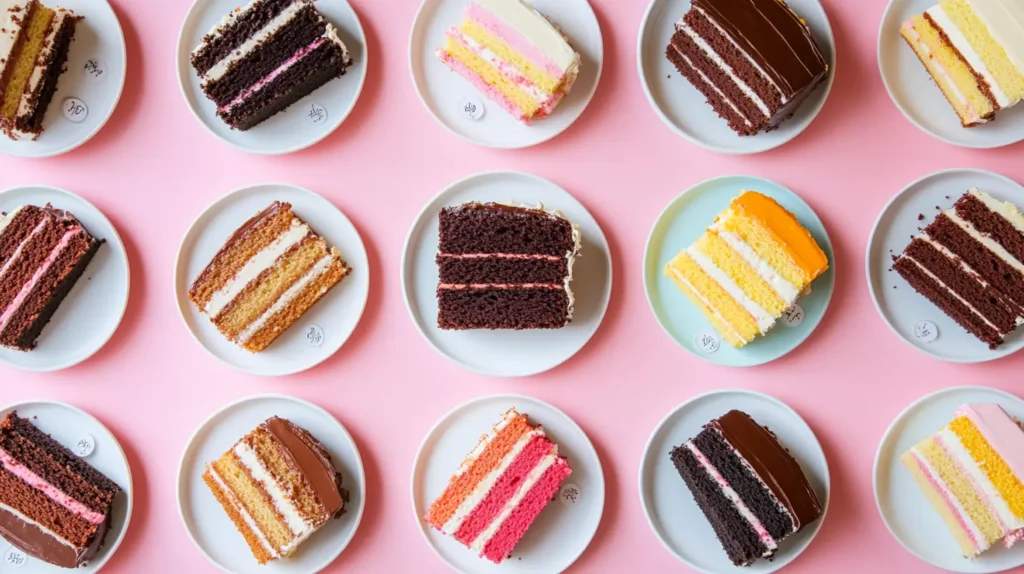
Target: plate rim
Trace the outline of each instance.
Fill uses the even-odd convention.
[[[363,318],[369,297],[372,278],[369,271],[369,256],[360,231],[337,205],[326,197],[305,187],[279,182],[263,182],[243,186],[223,194],[205,207],[193,220],[179,242],[179,246],[175,256],[172,277],[172,289],[178,314],[194,341],[211,356],[220,363],[240,372],[265,378],[291,376],[308,371],[322,364],[338,353],[356,331]],[[181,297],[178,292],[179,269],[186,278],[187,274],[181,267],[185,264],[182,260],[186,242],[195,234],[200,233],[202,220],[215,208],[221,207],[237,197],[258,189],[268,187],[280,187],[308,194],[324,201],[336,210],[337,214],[353,229],[358,240],[363,254],[368,263],[366,274],[367,288],[366,293],[360,302],[355,324],[351,332],[341,340],[337,347],[322,358],[302,368],[270,373],[261,372],[230,363],[217,355],[205,345],[193,331],[186,318],[186,312],[182,305]]]
[[[1004,390],[983,385],[960,385],[936,390],[928,393],[914,400],[900,411],[887,427],[882,436],[877,447],[872,467],[872,487],[877,512],[890,535],[906,551],[921,562],[946,570],[946,566],[937,564],[915,552],[895,533],[882,507],[879,494],[879,477],[882,452],[892,438],[897,426],[913,411],[925,403],[948,394],[953,394],[966,391],[985,391],[1000,395],[1024,408],[1024,399]],[[1004,569],[986,571],[992,573],[1005,571],[1024,565],[1024,557],[1021,563]],[[971,572],[964,570],[955,570],[955,572]]]
[[[603,74],[606,49],[604,33],[590,0],[581,0],[589,9],[597,30],[601,48],[601,56],[597,66],[597,70],[593,88],[589,92],[579,113],[573,120],[557,131],[538,141],[522,144],[510,144],[506,145],[483,142],[458,132],[442,120],[428,103],[420,84],[417,80],[415,50],[415,42],[421,23],[421,19],[429,3],[441,2],[446,0],[422,0],[414,16],[410,30],[408,42],[407,57],[410,76],[417,96],[432,118],[449,133],[468,143],[484,148],[502,150],[516,150],[534,147],[552,140],[564,133],[580,119],[589,107],[599,88]]]
[[[358,13],[348,0],[331,0],[346,6],[353,15],[363,54],[361,71],[351,105],[337,120],[333,126],[312,140],[292,147],[278,150],[265,150],[248,147],[223,137],[202,119],[190,100],[186,85],[191,78],[183,69],[192,72],[191,63],[182,61],[183,55],[192,51],[185,48],[185,35],[186,27],[191,20],[197,17],[201,4],[208,4],[215,0],[194,0],[180,26],[174,53],[174,63],[179,89],[187,108],[200,125],[216,139],[239,151],[260,156],[280,156],[292,154],[312,147],[320,143],[337,131],[350,116],[357,106],[365,86],[370,60],[370,52],[364,27]]]
[[[770,572],[774,572],[789,565],[808,549],[820,532],[828,513],[832,498],[831,483],[831,470],[827,456],[814,430],[798,412],[780,399],[763,392],[736,387],[706,391],[687,399],[673,407],[657,424],[647,440],[640,460],[637,484],[641,507],[648,525],[655,536],[670,555],[689,567],[704,574],[722,574],[702,569],[684,558],[671,548],[654,524],[650,506],[644,490],[644,472],[651,454],[654,440],[672,418],[679,412],[697,402],[716,395],[733,394],[743,394],[750,395],[773,404],[792,416],[809,431],[814,440],[816,452],[824,463],[825,471],[824,481],[826,489],[826,496],[821,515],[815,522],[814,529],[806,545],[786,563],[777,567],[772,566]]]
[[[648,235],[641,264],[645,296],[650,310],[659,326],[671,341],[691,355],[712,364],[722,367],[746,369],[772,363],[790,354],[806,342],[818,329],[830,309],[839,275],[837,258],[833,242],[824,222],[811,205],[798,194],[782,184],[764,177],[739,174],[731,174],[712,177],[691,186],[673,198],[669,202],[659,213]],[[727,179],[740,178],[764,182],[779,187],[792,195],[805,205],[820,223],[832,255],[830,266],[833,276],[832,285],[820,316],[803,338],[798,341],[794,346],[778,356],[763,361],[738,365],[726,364],[711,360],[708,356],[694,352],[679,341],[661,320],[659,312],[651,294],[652,287],[647,274],[648,260],[654,256],[650,251],[657,230],[668,211],[687,195],[693,193],[699,188]]]
[[[898,331],[883,309],[873,286],[874,274],[871,255],[883,220],[893,206],[913,189],[929,180],[949,175],[972,173],[992,177],[1019,189],[1024,199],[1024,186],[1011,178],[996,172],[978,168],[961,167],[943,169],[920,176],[904,187],[889,199],[879,213],[872,227],[865,250],[865,279],[874,308],[890,331],[900,340],[930,358],[950,364],[979,364],[1006,358],[1024,350],[1024,343],[1019,349],[1003,353],[996,351],[991,356],[978,359],[951,359],[919,346],[907,339]]]
[[[175,498],[179,517],[186,534],[208,563],[227,573],[232,574],[232,571],[211,557],[199,542],[185,516],[182,491],[185,477],[187,473],[186,462],[200,433],[209,427],[216,419],[229,411],[247,403],[265,400],[286,400],[311,409],[336,424],[353,449],[356,456],[358,476],[362,490],[359,507],[351,533],[331,559],[319,568],[326,568],[333,564],[349,546],[354,539],[360,527],[365,511],[369,486],[366,481],[365,468],[362,455],[355,440],[346,426],[336,417],[324,408],[305,399],[281,393],[262,393],[235,399],[217,408],[200,423],[190,435],[186,442],[179,460],[175,483]]]
[[[433,423],[421,441],[413,461],[410,483],[411,505],[417,529],[426,543],[441,562],[456,572],[466,573],[447,560],[430,540],[424,521],[417,506],[417,477],[424,459],[424,453],[428,443],[440,427],[462,411],[488,401],[527,402],[531,401],[551,410],[565,419],[583,438],[593,455],[596,462],[604,496],[601,501],[601,508],[592,532],[589,534],[587,542],[565,567],[570,569],[589,548],[603,520],[608,496],[604,465],[598,452],[590,438],[580,425],[565,412],[548,402],[535,397],[519,393],[499,393],[481,396],[464,401],[449,410]]]
[[[447,185],[429,199],[419,211],[407,233],[400,260],[400,279],[405,306],[416,329],[422,337],[436,353],[454,365],[470,372],[489,377],[508,380],[523,379],[554,370],[567,362],[588,346],[603,324],[610,306],[614,287],[614,263],[611,251],[611,246],[600,224],[587,207],[572,194],[559,185],[548,179],[527,171],[503,169],[478,172],[465,176]],[[557,188],[579,204],[595,223],[603,244],[608,247],[605,258],[608,269],[607,293],[594,328],[579,348],[557,363],[541,370],[519,374],[497,374],[477,369],[461,362],[437,346],[427,333],[417,316],[418,304],[413,304],[410,293],[416,291],[409,288],[409,260],[414,236],[427,220],[428,210],[448,193],[477,179],[492,177],[505,176],[523,177]]]
[[[889,0],[880,21],[876,44],[876,64],[884,86],[892,102],[905,118],[922,132],[937,140],[956,147],[967,149],[995,149],[1014,145],[1024,140],[1024,130],[1021,130],[1021,135],[1017,140],[1000,143],[988,143],[978,142],[972,143],[953,140],[938,134],[917,121],[909,113],[899,98],[897,98],[891,85],[889,77],[885,72],[884,56],[889,53],[882,50],[886,38],[884,34],[886,25],[893,17],[897,4],[903,5],[907,0]],[[928,88],[934,87],[932,83]]]
[[[17,365],[1,358],[0,363],[23,372],[50,373],[65,370],[81,364],[90,359],[105,347],[119,330],[131,298],[131,268],[126,247],[117,229],[104,212],[82,196],[63,188],[44,184],[27,184],[6,188],[0,191],[0,198],[15,192],[32,189],[43,189],[65,195],[82,202],[99,216],[113,232],[113,239],[118,244],[123,255],[119,260],[124,266],[126,278],[125,283],[125,296],[119,312],[119,316],[109,334],[105,335],[102,342],[93,350],[85,354],[80,358],[53,366],[36,368]],[[111,239],[104,238],[108,243]]]
[[[113,442],[125,465],[128,480],[127,491],[122,488],[125,495],[127,505],[124,525],[118,538],[109,545],[105,539],[103,546],[111,548],[104,559],[100,561],[93,572],[100,572],[116,554],[127,535],[133,515],[135,494],[134,489],[134,479],[131,464],[117,436],[99,419],[82,409],[63,401],[37,398],[22,400],[0,406],[0,414],[14,411],[26,405],[44,404],[68,409],[89,420],[103,429],[112,438]]]
[[[67,146],[46,153],[34,155],[2,153],[8,157],[15,157],[29,159],[44,159],[51,158],[66,154],[84,145],[92,139],[105,127],[116,111],[122,97],[127,77],[127,71],[129,66],[128,53],[123,28],[117,13],[108,0],[101,0],[102,4],[108,8],[116,25],[121,56],[124,64],[120,74],[119,85],[109,111],[98,125],[81,140]]]
[[[821,0],[812,0],[817,4],[827,23],[827,34],[832,53],[822,98],[813,110],[806,124],[788,137],[772,144],[747,150],[719,146],[701,140],[684,131],[671,121],[655,100],[649,84],[644,65],[645,34],[656,5],[667,0],[651,0],[642,18],[636,44],[636,65],[641,86],[650,106],[659,118],[670,130],[690,143],[712,152],[736,156],[753,155],[770,151],[789,143],[805,132],[818,117],[826,104],[831,93],[835,81],[838,58],[838,47],[831,20]]]

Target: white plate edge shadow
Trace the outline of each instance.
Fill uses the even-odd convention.
[[[51,367],[43,368],[28,368],[16,365],[7,361],[2,361],[5,365],[21,371],[42,373],[62,371],[86,362],[100,352],[110,341],[118,331],[126,313],[131,296],[131,268],[127,250],[118,230],[102,210],[98,209],[94,204],[82,196],[63,188],[44,184],[29,184],[7,188],[0,191],[0,197],[10,193],[39,189],[64,195],[81,202],[88,208],[93,210],[98,217],[108,226],[113,233],[113,238],[120,249],[122,256],[117,261],[123,265],[125,270],[125,296],[117,319],[114,323],[110,333],[104,336],[104,341],[94,349],[77,360]]]
[[[243,186],[226,193],[210,203],[193,219],[179,243],[179,247],[175,256],[172,277],[172,288],[179,317],[196,344],[219,363],[238,372],[263,378],[291,376],[311,370],[328,361],[340,351],[358,329],[368,304],[370,289],[372,287],[369,256],[359,229],[332,200],[310,189],[292,184],[276,182],[262,182]],[[310,195],[329,204],[352,229],[359,243],[363,257],[367,260],[366,279],[366,292],[361,299],[353,328],[339,343],[337,347],[318,361],[297,370],[287,370],[265,373],[230,363],[209,349],[192,329],[186,315],[185,303],[178,292],[179,274],[187,279],[187,263],[182,258],[188,243],[194,246],[196,237],[201,233],[201,228],[209,213],[216,208],[222,207],[234,198],[256,190],[270,187],[278,187]]]

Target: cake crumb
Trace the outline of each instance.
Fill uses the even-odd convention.
[[[919,214],[918,217],[918,221],[922,221],[926,218],[925,217],[923,214]]]

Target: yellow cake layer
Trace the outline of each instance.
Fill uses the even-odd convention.
[[[279,515],[262,487],[255,482],[244,467],[235,456],[233,452],[228,452],[212,464],[215,470],[234,496],[245,508],[249,515],[274,549],[278,551],[292,541],[294,536],[288,526]]]
[[[503,94],[503,96],[512,102],[528,117],[533,117],[539,111],[540,107],[534,98],[518,85],[508,79],[489,63],[455,39],[448,37],[443,49],[476,74],[486,83]]]
[[[910,27],[905,25],[901,30],[904,39],[908,42],[957,113],[964,126],[978,124],[978,119],[989,117],[995,112],[995,107],[978,84],[977,79],[970,68],[943,38],[938,30],[922,15],[912,17]],[[918,38],[914,38],[910,31],[916,32]]]
[[[1016,68],[1004,49],[992,36],[987,26],[973,10],[967,0],[940,0],[940,6],[967,39],[971,46],[978,54],[1006,96],[1014,103],[1024,98],[1024,73]]]
[[[725,230],[740,236],[743,241],[763,260],[769,263],[776,272],[800,291],[804,291],[811,281],[810,275],[801,268],[787,251],[785,246],[779,241],[771,231],[762,226],[757,220],[742,212],[730,208],[721,216],[717,223]]]
[[[977,551],[968,534],[960,525],[958,520],[948,506],[941,492],[935,489],[920,467],[913,452],[908,450],[901,457],[901,461],[908,470],[929,502],[942,519],[960,547],[963,555],[968,557],[975,555]]]
[[[989,478],[992,483],[1016,516],[1024,518],[1024,486],[995,449],[991,446],[973,423],[964,415],[953,420],[950,424],[950,428],[960,439],[963,445]]]
[[[461,32],[494,53],[503,60],[512,65],[524,76],[540,89],[550,94],[554,93],[561,87],[562,79],[553,76],[545,70],[538,68],[527,58],[523,56],[506,43],[472,20],[465,20],[459,27]]]
[[[986,538],[990,545],[1002,539],[1002,530],[999,524],[970,482],[969,478],[961,473],[957,464],[931,436],[916,447],[919,453],[923,455],[936,471],[949,490]]]
[[[684,251],[675,257],[665,268],[666,275],[675,280],[680,289],[692,299],[701,302],[702,310],[722,336],[735,347],[742,347],[745,343],[753,340],[760,332],[755,319],[737,302]]]
[[[55,15],[54,11],[37,3],[35,8],[31,11],[27,28],[24,30],[25,38],[15,58],[14,68],[9,77],[0,107],[0,117],[9,120],[13,119],[18,109],[22,94],[31,77],[51,24]]]
[[[777,318],[786,310],[787,306],[785,302],[744,258],[713,231],[708,230],[696,243],[695,248],[712,260],[715,265],[724,272],[743,290],[744,294],[772,315]]]

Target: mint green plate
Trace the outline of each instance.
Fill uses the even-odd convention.
[[[805,341],[821,321],[831,300],[835,284],[834,253],[830,239],[821,221],[811,208],[796,194],[775,182],[751,176],[725,176],[700,183],[673,200],[659,217],[652,230],[647,243],[644,260],[644,280],[646,295],[656,319],[671,338],[689,352],[707,361],[721,365],[741,367],[764,364],[784,356]],[[745,190],[756,191],[771,197],[796,216],[826,253],[830,266],[829,270],[812,283],[812,293],[797,300],[797,304],[803,311],[802,322],[799,316],[792,317],[793,326],[782,320],[766,335],[757,339],[742,349],[735,349],[719,337],[697,307],[663,273],[663,268],[676,254],[690,245],[710,226],[717,215],[728,207],[730,201]],[[720,342],[707,344],[706,334]]]

